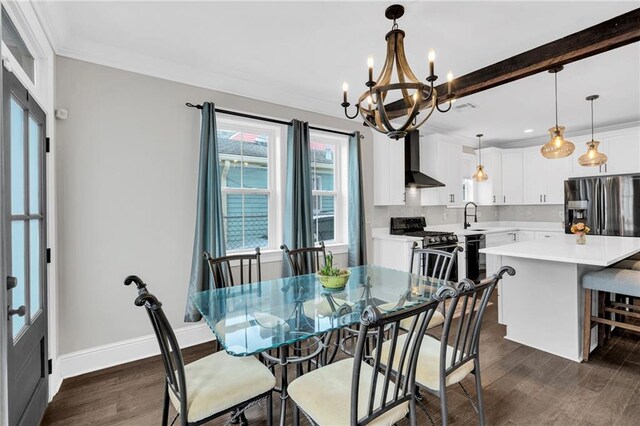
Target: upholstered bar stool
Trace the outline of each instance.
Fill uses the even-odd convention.
[[[631,269],[613,268],[607,268],[602,270],[586,273],[582,280],[585,296],[583,334],[583,360],[588,362],[591,345],[591,330],[593,326],[600,324],[608,326],[613,326],[640,333],[640,326],[626,323],[616,319],[621,317],[631,317],[640,318],[640,307],[629,303],[612,302],[609,297],[604,297],[604,303],[599,308],[596,317],[592,311],[592,297],[594,290],[598,296],[602,293],[611,293],[625,297],[636,298],[640,297],[640,271]],[[616,318],[611,320],[611,314],[615,314]]]

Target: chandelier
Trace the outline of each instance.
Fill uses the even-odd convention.
[[[571,142],[565,139],[564,136],[565,126],[558,126],[558,112],[557,77],[557,73],[563,69],[562,65],[549,70],[549,72],[554,74],[555,82],[555,126],[549,129],[549,132],[551,137],[550,141],[541,148],[541,152],[544,157],[550,159],[554,159],[566,157],[572,154],[575,149],[575,145]]]
[[[433,83],[439,78],[434,73],[435,52],[431,48],[428,53],[429,73],[426,79],[427,84],[419,81],[410,68],[405,55],[404,42],[405,32],[399,29],[396,20],[404,15],[404,7],[400,5],[392,5],[386,9],[385,15],[388,19],[393,21],[392,29],[386,34],[387,50],[385,62],[377,80],[373,81],[373,58],[369,55],[368,62],[368,81],[364,84],[367,88],[357,100],[355,114],[349,115],[347,108],[351,105],[348,101],[348,83],[343,83],[343,101],[341,105],[348,119],[353,119],[360,115],[366,125],[379,132],[385,134],[394,139],[402,138],[408,133],[420,127],[431,115],[436,108],[441,112],[448,112],[451,107],[451,101],[454,96],[451,91],[453,77],[450,71],[447,76],[448,81],[447,94],[442,96],[441,102],[449,102],[442,110],[438,104],[438,93]],[[405,106],[404,111],[387,111],[388,104],[395,100],[402,100]],[[399,124],[395,124],[390,121],[406,115]],[[397,82],[392,82],[394,68],[397,76]],[[423,116],[419,116],[424,108]]]
[[[586,153],[579,157],[578,161],[581,166],[593,167],[594,166],[602,166],[607,162],[608,158],[605,154],[598,151],[598,146],[601,142],[594,140],[594,131],[593,108],[593,101],[599,98],[599,95],[591,95],[586,98],[586,100],[591,102],[591,141],[586,143],[588,149]]]
[[[488,176],[484,170],[484,166],[482,165],[481,156],[481,137],[485,136],[482,134],[477,134],[476,137],[478,137],[478,164],[475,172],[472,177],[473,180],[479,182],[486,181],[488,178]]]

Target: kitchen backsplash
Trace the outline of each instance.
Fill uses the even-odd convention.
[[[428,225],[436,225],[458,223],[463,224],[464,212],[463,208],[448,208],[444,206],[420,206],[420,191],[408,189],[405,206],[375,206],[374,210],[372,228],[388,227],[390,217],[405,216],[425,216]],[[489,221],[529,221],[552,222],[562,222],[563,217],[559,214],[563,213],[563,205],[550,205],[544,206],[528,205],[520,206],[482,206],[478,208],[479,214],[478,221],[484,222]]]

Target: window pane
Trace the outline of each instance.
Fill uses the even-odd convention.
[[[269,223],[268,219],[269,201],[268,195],[264,194],[223,194],[223,206],[226,237],[226,246],[227,250],[231,250],[248,249],[258,247],[268,247],[269,243],[268,236]]]
[[[219,130],[217,134],[218,138],[222,184],[222,188],[235,188],[268,189],[268,136],[255,133],[224,130]]]
[[[315,190],[334,191],[335,150],[335,146],[330,144],[324,144],[312,141],[310,145],[310,153],[312,180],[312,189]]]
[[[41,127],[30,115],[29,118],[29,160],[29,213],[39,213],[40,211],[39,195],[40,195],[39,167]]]
[[[314,235],[315,242],[324,241],[331,241],[335,240],[335,196],[317,196],[313,196],[313,211],[314,215],[313,219]]]
[[[34,68],[34,58],[28,49],[22,38],[13,24],[5,10],[3,8],[2,13],[2,40],[7,46],[12,54],[16,59],[23,70],[32,82],[35,82]]]
[[[11,226],[12,252],[11,275],[17,279],[17,286],[11,290],[12,302],[12,308],[16,309],[25,304],[26,299],[25,272],[25,225],[24,221],[14,221]],[[20,317],[17,315],[12,315],[13,327],[13,337],[17,336],[25,324],[25,317]]]
[[[40,247],[40,228],[41,220],[29,220],[30,232],[29,239],[30,243],[29,248],[30,252],[29,257],[29,277],[30,299],[30,313],[32,320],[38,314],[41,302],[41,285],[40,285],[42,277],[40,275],[41,256]]]
[[[11,97],[10,104],[10,125],[11,163],[10,167],[11,173],[11,210],[12,214],[22,214],[25,212],[24,171],[24,117],[22,107]]]

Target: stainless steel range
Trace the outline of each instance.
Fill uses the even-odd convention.
[[[433,231],[425,230],[426,225],[426,221],[425,217],[395,217],[390,219],[390,234],[417,237],[423,238],[422,248],[428,248],[452,251],[458,244],[458,238],[453,232]]]

